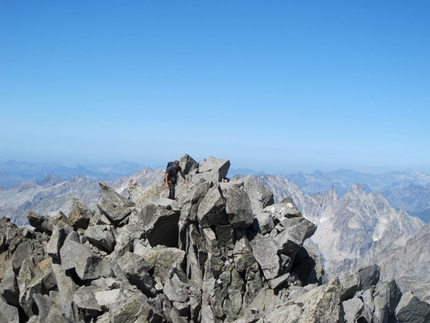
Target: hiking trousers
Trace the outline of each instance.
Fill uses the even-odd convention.
[[[169,197],[167,198],[174,200],[175,198],[175,186],[177,185],[173,184],[175,183],[169,182]]]

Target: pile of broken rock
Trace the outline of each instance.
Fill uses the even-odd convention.
[[[92,210],[77,199],[73,200],[73,209],[68,216],[59,211],[55,218],[29,212],[28,218],[34,230],[17,227],[4,217],[0,219],[0,322],[244,322],[331,322],[427,322],[430,317],[429,304],[421,301],[409,293],[402,295],[395,282],[379,282],[379,267],[369,266],[354,274],[349,274],[326,281],[321,262],[302,245],[316,230],[316,226],[304,218],[288,198],[276,205],[271,193],[252,176],[224,181],[230,162],[211,157],[200,165],[186,154],[180,161],[182,167],[188,174],[189,184],[179,183],[177,190],[177,200],[168,200],[162,183],[146,189],[136,182],[130,182],[127,197],[120,195],[104,183],[100,182],[101,194],[98,210]]]

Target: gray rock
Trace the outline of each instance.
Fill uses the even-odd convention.
[[[275,289],[287,281],[290,277],[290,273],[287,273],[270,280],[269,280],[268,284],[271,289]]]
[[[302,217],[297,217],[293,218],[286,218],[280,223],[283,229],[275,238],[276,244],[277,242],[279,252],[284,254],[290,257],[293,257],[295,252],[303,245],[303,242],[314,234],[317,228],[316,225]]]
[[[266,207],[274,204],[274,198],[272,192],[257,179],[253,176],[248,175],[243,181],[244,186],[244,190],[250,198],[253,215],[263,211]]]
[[[266,307],[266,315],[265,320],[272,323],[282,323],[286,322],[305,323],[341,323],[341,318],[340,297],[341,287],[337,279],[333,279],[329,284],[314,288],[298,296],[280,304],[273,302],[269,308]]]
[[[57,283],[59,293],[60,303],[61,312],[63,315],[69,322],[75,320],[73,305],[72,307],[73,296],[75,291],[77,287],[70,276],[66,275],[65,271],[62,269],[60,264],[53,262],[51,265],[55,279]]]
[[[102,277],[108,277],[111,275],[112,271],[111,267],[107,261],[93,253],[91,249],[88,245],[84,245],[79,242],[79,238],[76,232],[72,231],[67,237],[60,251],[61,261],[61,265],[64,270],[74,269],[79,278],[83,280],[90,279],[96,279]]]
[[[18,308],[14,306],[10,305],[1,297],[0,298],[0,323],[20,323],[19,319],[19,315]]]
[[[349,299],[342,302],[342,308],[344,313],[344,319],[346,323],[356,323],[360,312],[364,309],[364,304],[362,300],[358,297],[354,297]]]
[[[247,193],[241,188],[235,185],[231,185],[229,182],[230,185],[225,185],[222,182],[220,185],[222,196],[225,198],[226,212],[228,215],[228,220],[231,226],[236,229],[239,228],[246,228],[252,224],[254,217],[251,202]]]
[[[94,215],[94,212],[86,205],[76,198],[72,198],[72,209],[70,213],[69,212],[69,217],[75,230],[80,229],[78,228],[86,229]]]
[[[187,154],[186,154],[179,160],[179,164],[182,169],[184,174],[195,173],[199,170],[199,163],[197,162],[191,157]]]
[[[425,323],[430,322],[430,304],[426,302],[420,300],[411,292],[407,292],[402,296],[398,305],[395,311],[397,319],[399,323]]]
[[[214,187],[210,188],[198,207],[197,216],[200,225],[205,228],[215,225],[221,225],[229,223],[227,215],[225,211],[225,201],[219,189],[219,185],[215,185]]]
[[[180,279],[180,274],[179,276],[173,271],[171,275],[167,278],[166,278],[164,286],[163,291],[170,301],[175,302],[185,303],[189,301],[189,290],[190,286],[184,279]]]
[[[160,318],[159,322],[162,322],[163,317],[160,313],[156,313],[149,303],[147,297],[142,293],[130,290],[125,290],[123,296],[116,303],[112,305],[109,311],[102,316],[97,318],[97,323],[99,321],[108,323],[113,322],[123,323],[130,322],[138,323],[151,322],[156,322],[158,321],[151,321],[156,317]]]
[[[175,248],[170,248],[163,246],[156,246],[146,253],[143,257],[150,268],[154,272],[154,276],[161,278],[163,284],[171,268],[178,266],[182,267],[185,257],[185,251]]]
[[[253,222],[253,226],[254,230],[264,235],[265,234],[271,231],[275,226],[273,218],[271,213],[265,212],[257,212],[255,215]]]
[[[123,256],[127,251],[134,252],[135,242],[143,240],[146,237],[145,230],[141,225],[137,224],[129,224],[117,229],[115,248],[113,254],[110,256],[114,259]]]
[[[102,308],[107,308],[109,309],[113,307],[120,298],[121,296],[121,289],[117,288],[116,289],[95,291],[94,294],[97,304]]]
[[[218,225],[220,226],[216,226],[215,231],[217,238],[219,247],[227,250],[228,249],[233,249],[235,245],[235,232],[231,226],[229,225]]]
[[[368,288],[377,284],[379,280],[380,273],[380,269],[379,266],[375,265],[372,265],[359,269],[358,274],[359,284],[359,288],[360,290],[364,290]]]
[[[341,301],[345,301],[350,299],[353,298],[359,287],[359,281],[357,276],[351,273],[344,273],[338,276],[341,284],[343,288],[340,297]]]
[[[210,183],[205,181],[201,182],[191,182],[189,185],[188,192],[182,196],[181,201],[182,206],[180,212],[179,229],[182,233],[187,223],[191,221],[196,221],[197,217],[198,208],[210,187]]]
[[[153,267],[149,264],[148,264],[144,257],[127,251],[124,255],[117,260],[119,266],[124,272],[130,284],[134,285],[146,295],[149,297],[153,297],[157,294],[154,287],[155,283],[151,277],[148,272]]]
[[[84,235],[88,240],[91,243],[99,248],[99,249],[107,251],[110,254],[114,249],[116,241],[115,238],[115,228],[111,226],[107,225],[94,225],[96,226],[91,226],[86,229]]]
[[[33,297],[34,301],[37,306],[38,310],[38,320],[41,322],[50,322],[67,323],[68,321],[62,316],[60,311],[56,307],[56,305],[50,297],[46,295],[36,294]]]
[[[78,289],[75,292],[73,296],[73,301],[76,306],[80,309],[86,311],[91,311],[102,312],[102,308],[98,303],[94,294],[101,289],[95,286],[83,286]]]
[[[400,301],[402,294],[399,288],[394,280],[378,284],[374,296],[374,304],[375,308],[374,313],[374,317],[382,323],[387,323],[395,321],[395,310],[397,306]]]
[[[36,241],[34,240],[25,240],[21,243],[20,243],[13,254],[12,259],[11,257],[12,261],[13,268],[15,272],[18,272],[24,260],[29,260],[33,258],[35,253],[35,245]]]
[[[19,293],[20,293],[17,282],[16,275],[13,269],[12,262],[8,261],[6,265],[6,268],[4,272],[4,276],[1,282],[1,291],[0,289],[1,294],[7,303],[17,306],[19,303]]]
[[[223,178],[225,178],[228,172],[230,166],[230,162],[229,160],[225,160],[217,159],[211,156],[205,161],[200,166],[198,172],[201,173],[207,173],[211,175],[207,179],[208,181],[217,182],[221,182]]]
[[[132,211],[132,208],[135,204],[131,201],[127,199],[120,195],[111,188],[106,184],[102,182],[99,182],[102,194],[101,202],[97,206],[102,213],[110,220],[112,224],[117,225],[121,223]]]
[[[277,254],[278,246],[274,239],[270,237],[264,236],[258,233],[250,242],[252,249],[253,254],[256,260],[260,266],[266,279],[269,280],[277,277],[279,273],[280,266],[280,262],[279,257]]]
[[[29,211],[27,217],[29,221],[29,224],[34,227],[36,232],[44,232],[49,235],[51,235],[53,230],[54,222],[53,218],[49,216],[43,216],[31,211]]]
[[[48,255],[54,259],[60,259],[60,257],[59,252],[68,234],[74,230],[71,226],[67,226],[55,225],[51,237],[45,251]]]

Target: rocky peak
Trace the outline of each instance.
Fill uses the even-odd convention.
[[[100,182],[101,197],[95,211],[76,199],[72,201],[72,210],[68,216],[60,212],[53,218],[31,213],[28,218],[35,227],[34,231],[17,227],[5,218],[0,219],[0,321],[11,322],[226,322],[338,322],[358,320],[377,321],[401,313],[407,320],[407,313],[416,306],[426,315],[426,308],[413,298],[407,298],[399,309],[399,300],[395,282],[388,285],[379,281],[379,266],[370,266],[342,279],[335,277],[327,283],[320,261],[302,244],[315,233],[317,226],[304,217],[290,196],[275,204],[272,192],[251,177],[225,180],[230,162],[211,157],[200,165],[186,154],[179,162],[187,174],[189,184],[179,181],[177,188],[177,200],[167,199],[167,191],[161,182],[146,190],[137,183],[130,181],[127,199],[105,183]]]

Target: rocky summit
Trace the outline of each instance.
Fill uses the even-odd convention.
[[[17,226],[4,217],[0,220],[0,323],[36,322],[133,322],[137,323],[150,322],[226,322],[249,323],[376,322],[380,323],[401,322],[428,322],[430,318],[430,305],[409,292],[402,294],[394,279],[388,282],[380,281],[380,268],[376,265],[367,266],[354,273],[348,273],[327,280],[323,267],[316,256],[302,244],[316,232],[316,225],[305,219],[289,197],[275,204],[272,193],[252,176],[231,180],[225,179],[231,162],[211,157],[199,164],[186,154],[180,161],[181,167],[187,172],[188,184],[179,179],[176,200],[167,199],[168,192],[161,181],[147,189],[134,181],[128,182],[128,198],[121,195],[106,183],[99,183],[101,195],[96,209],[92,209],[76,198],[72,200],[72,210],[67,215],[59,211],[55,217],[45,216],[30,211],[28,219],[34,230]]]

